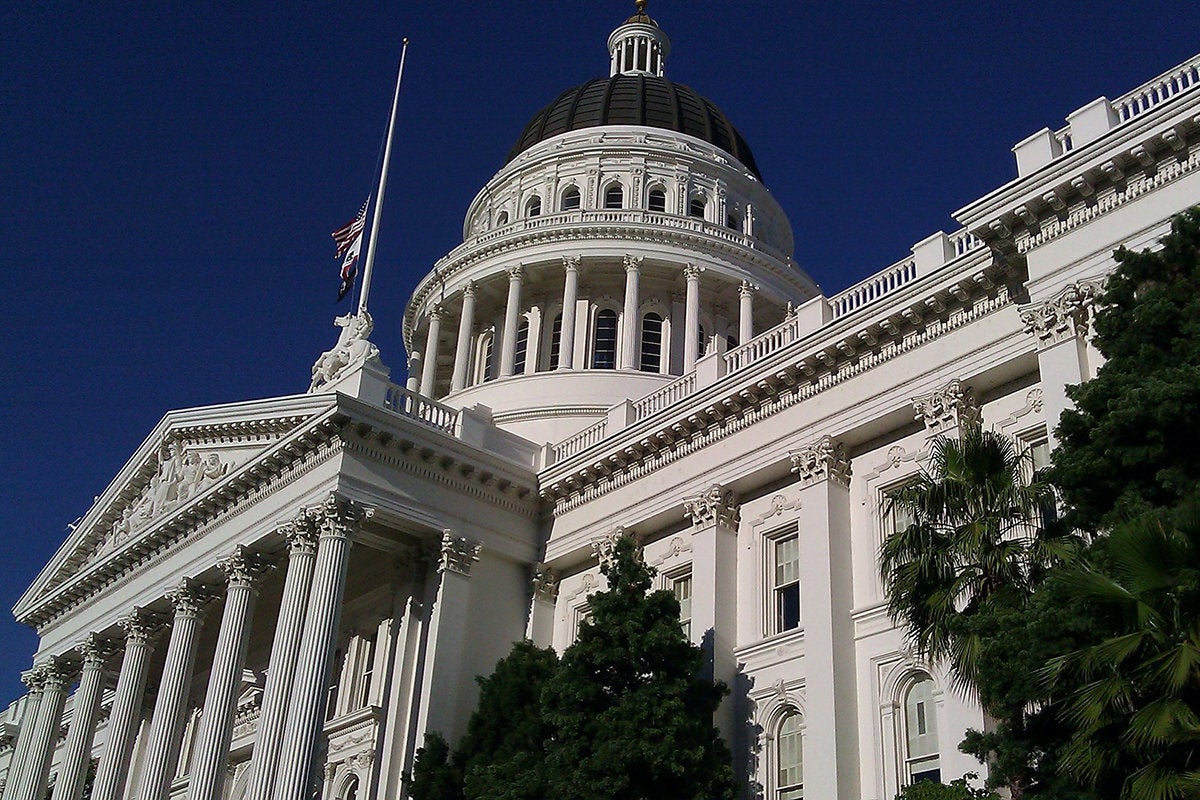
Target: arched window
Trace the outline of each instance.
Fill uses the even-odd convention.
[[[575,186],[570,186],[562,193],[561,209],[565,211],[578,210],[581,206],[581,198],[579,189]]]
[[[528,316],[522,316],[517,331],[514,360],[514,375],[519,375],[524,374],[525,370],[528,346],[529,328],[530,325]]]
[[[509,216],[507,210],[502,210],[497,214],[496,221],[496,226],[500,226],[507,225],[509,221]]]
[[[558,313],[554,318],[552,322],[548,364],[545,369],[552,370],[557,368],[560,356],[561,339],[562,329],[562,314]]]
[[[596,314],[593,344],[592,369],[616,369],[617,319],[616,311],[605,309]]]
[[[640,367],[641,371],[652,372],[659,372],[661,368],[662,342],[663,336],[663,319],[658,313],[649,313],[644,316],[642,322]]]
[[[355,775],[350,778],[347,782],[341,796],[341,800],[357,800],[359,789],[359,778]]]
[[[783,719],[779,727],[777,739],[777,775],[775,800],[800,800],[803,796],[803,720],[799,711],[791,710]]]
[[[495,336],[494,331],[489,329],[480,334],[477,365],[478,365],[477,382],[481,383],[492,380],[496,374],[495,353],[494,342]]]
[[[701,194],[693,195],[689,203],[689,216],[703,219],[705,216],[707,203],[705,197]]]
[[[934,696],[935,684],[928,675],[922,675],[907,690],[904,701],[905,763],[908,782],[913,783],[928,781],[939,782],[941,778],[939,748]]]
[[[526,204],[526,217],[535,217],[541,214],[542,209],[540,196],[535,194],[529,198]]]
[[[623,195],[623,190],[620,184],[614,183],[606,189],[604,197],[604,209],[620,209],[624,206]]]
[[[652,212],[666,212],[666,195],[664,190],[660,188],[654,188],[649,192],[647,209]]]

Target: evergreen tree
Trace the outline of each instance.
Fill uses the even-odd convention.
[[[449,745],[440,733],[426,733],[423,747],[417,751],[408,792],[411,800],[463,800],[463,780],[461,772],[454,763]]]
[[[975,779],[979,776],[973,774],[969,774],[962,778],[954,780],[949,784],[945,784],[926,781],[911,784],[903,788],[897,796],[896,800],[999,800],[998,794],[984,789],[977,789],[970,787],[966,779]]]
[[[1121,247],[1115,254],[1118,266],[1097,298],[1094,344],[1106,359],[1095,378],[1067,391],[1076,406],[1063,414],[1057,430],[1061,445],[1054,454],[1054,478],[1072,511],[1072,521],[1084,530],[1099,531],[1154,508],[1171,508],[1195,493],[1200,482],[1200,357],[1200,209],[1192,209],[1175,218],[1158,251],[1133,252]]]
[[[577,641],[565,651],[558,673],[549,680],[543,693],[546,717],[555,732],[549,763],[551,797],[567,800],[732,800],[735,794],[730,754],[713,726],[712,717],[727,689],[700,678],[703,662],[701,650],[687,641],[679,625],[679,604],[671,591],[650,591],[653,570],[640,561],[635,542],[622,537],[602,566],[609,588],[590,597],[591,619],[582,624]]]

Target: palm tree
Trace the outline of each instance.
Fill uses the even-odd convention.
[[[1054,492],[1033,465],[1032,456],[1005,436],[968,426],[958,439],[939,437],[934,440],[929,464],[917,479],[890,495],[884,513],[911,518],[911,524],[890,534],[882,544],[880,564],[890,616],[905,626],[918,651],[932,659],[948,658],[960,683],[973,686],[980,644],[977,636],[962,633],[955,622],[999,597],[1016,598],[1027,596],[1051,565],[1071,551],[1075,537],[1053,532]]]
[[[1190,504],[1172,518],[1154,513],[1116,527],[1102,547],[1101,566],[1082,564],[1063,575],[1064,583],[1092,603],[1098,615],[1109,620],[1111,633],[1102,641],[1051,661],[1044,673],[1053,688],[1068,692],[1063,718],[1072,733],[1063,761],[1065,768],[1094,785],[1120,785],[1120,796],[1128,800],[1165,800],[1200,797],[1200,507]]]

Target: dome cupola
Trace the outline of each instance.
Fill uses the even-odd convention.
[[[636,13],[613,31],[608,40],[608,47],[610,54],[610,76],[625,75],[646,75],[662,77],[664,73],[665,60],[670,51],[670,41],[654,20],[645,12],[646,0],[638,0]]]

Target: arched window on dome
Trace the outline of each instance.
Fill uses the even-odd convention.
[[[703,194],[697,194],[692,196],[689,202],[689,216],[704,219],[706,214],[707,200]]]
[[[496,217],[495,225],[498,227],[506,225],[509,223],[509,215],[507,210],[501,210]]]
[[[565,190],[562,195],[560,204],[561,210],[566,211],[578,210],[581,206],[581,197],[580,192],[577,186],[572,185]]]
[[[476,348],[475,384],[483,383],[494,379],[496,375],[495,340],[495,332],[493,328],[488,328],[480,333]]]
[[[664,190],[656,187],[650,190],[648,197],[648,202],[647,207],[649,211],[654,212],[665,213],[666,209],[666,194]]]
[[[526,359],[528,348],[528,344],[530,324],[529,317],[523,315],[517,329],[517,336],[515,345],[514,364],[514,375],[519,375],[524,374],[526,366]]]
[[[608,309],[600,311],[596,314],[594,328],[592,361],[591,365],[593,369],[616,369],[616,354],[618,327],[618,316],[615,310]]]
[[[662,371],[663,317],[656,313],[648,313],[642,319],[641,333],[640,366],[641,371],[658,373]]]
[[[614,183],[607,187],[604,196],[604,209],[621,209],[624,205],[623,189],[619,183]]]
[[[525,212],[526,217],[535,217],[540,215],[542,211],[542,205],[540,196],[535,194],[526,201]]]
[[[915,676],[904,695],[904,741],[905,755],[904,759],[907,783],[927,781],[939,782],[941,778],[939,745],[935,707],[935,683],[929,675],[922,673]]]
[[[780,722],[776,739],[776,781],[774,800],[800,800],[803,796],[803,718],[799,711],[790,708]]]
[[[563,316],[561,312],[554,317],[552,322],[548,361],[545,367],[546,370],[553,370],[557,368],[560,356],[561,340]]]

